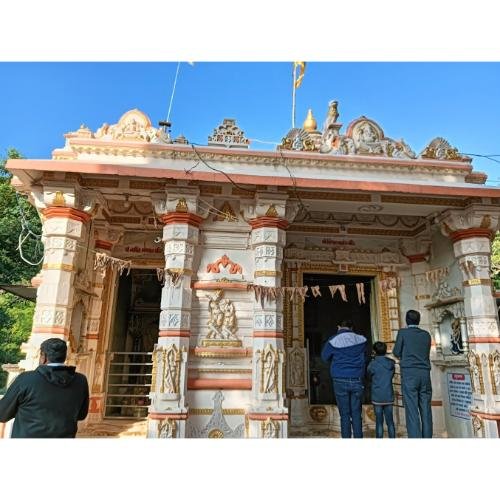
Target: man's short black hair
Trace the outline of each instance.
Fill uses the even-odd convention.
[[[353,322],[349,319],[343,319],[340,323],[339,325],[340,327],[352,329],[354,325],[353,326]]]
[[[67,346],[66,342],[58,338],[50,338],[41,343],[40,348],[41,353],[45,354],[49,363],[64,363],[66,359],[67,353]]]
[[[384,356],[387,352],[387,344],[383,342],[378,341],[373,344],[373,349],[376,355],[379,356]]]
[[[421,317],[419,312],[415,310],[408,310],[406,314],[406,324],[409,325],[415,325],[415,326],[419,325],[420,321],[420,317]]]

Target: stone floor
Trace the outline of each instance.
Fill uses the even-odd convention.
[[[147,429],[147,420],[113,420],[109,419],[99,423],[93,424],[89,424],[79,429],[76,438],[145,438]]]

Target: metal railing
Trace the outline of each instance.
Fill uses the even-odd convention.
[[[148,407],[150,403],[149,394],[151,386],[152,352],[111,352],[109,358],[107,372],[107,377],[105,403],[105,418],[128,419],[143,419],[147,417]]]

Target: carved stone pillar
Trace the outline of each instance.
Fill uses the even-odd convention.
[[[86,225],[91,218],[90,211],[91,205],[85,202],[78,203],[76,189],[65,186],[64,188],[46,188],[42,191],[32,193],[43,221],[43,234],[42,238],[45,247],[42,271],[42,280],[37,292],[37,297],[31,336],[26,344],[21,347],[27,358],[20,362],[20,366],[26,370],[34,369],[39,363],[39,345],[48,338],[58,337],[69,342],[74,293],[74,284],[79,246],[86,236]]]
[[[425,272],[429,270],[429,265],[428,263],[430,255],[431,240],[426,238],[421,239],[401,240],[400,246],[402,253],[408,260],[410,264],[411,273],[413,278],[413,284],[415,295],[415,309],[419,311],[421,315],[421,327],[432,333],[431,321],[429,313],[425,306],[431,299],[428,283],[425,278]]]
[[[284,396],[285,362],[283,332],[283,298],[278,296],[275,300],[254,301],[252,408],[249,414],[250,437],[287,437],[288,411],[284,404]],[[285,219],[286,207],[286,198],[273,195],[271,199],[260,195],[257,200],[256,217],[249,221],[252,227],[251,242],[254,252],[255,263],[254,274],[254,284],[270,287],[281,287],[283,251],[286,241],[286,230],[289,222]]]
[[[106,268],[103,272],[94,270],[91,288],[92,296],[89,309],[88,326],[85,336],[85,351],[91,355],[90,364],[90,370],[88,378],[90,390],[90,401],[88,421],[92,423],[103,419],[105,389],[104,385],[107,362],[107,355],[105,343],[106,328],[110,304],[105,303],[105,288],[108,298],[112,271]],[[93,243],[95,252],[111,255],[113,246],[123,237],[123,230],[106,225],[94,228]]]
[[[490,277],[491,267],[491,240],[498,229],[500,217],[500,207],[491,207],[473,206],[463,211],[449,210],[442,215],[440,220],[443,233],[452,240],[456,260],[462,274],[464,295],[464,305],[469,346],[468,358],[473,394],[471,413],[473,420],[473,430],[477,436],[492,437],[499,437],[497,421],[500,421],[500,399],[497,382],[500,381],[500,362],[495,365],[494,360],[496,355],[500,355],[500,334],[498,324],[498,314],[492,291],[492,285]]]
[[[165,198],[155,201],[155,209],[164,225],[163,235],[165,258],[165,283],[162,291],[159,336],[153,355],[153,364],[152,383],[150,396],[151,400],[148,419],[148,437],[185,437],[188,409],[185,402],[187,389],[187,364],[189,349],[192,291],[191,280],[194,251],[199,235],[199,227],[203,219],[198,213],[198,192],[187,188],[169,192]]]

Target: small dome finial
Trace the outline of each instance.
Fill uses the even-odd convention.
[[[313,116],[311,108],[310,110],[309,108],[307,116],[303,124],[303,129],[308,132],[316,131],[317,127],[317,123]]]

